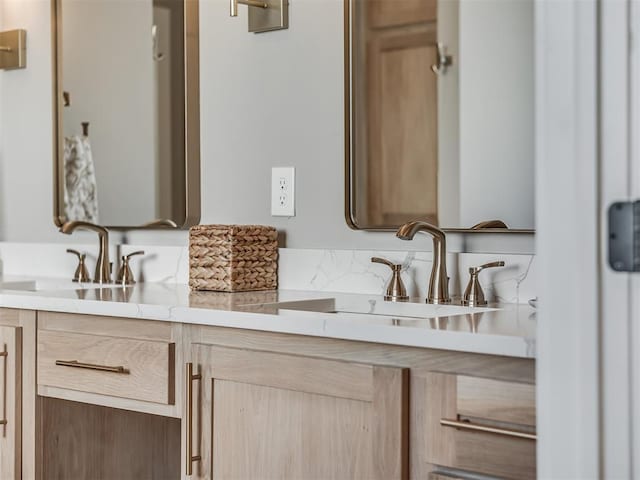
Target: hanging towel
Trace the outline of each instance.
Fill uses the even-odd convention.
[[[95,170],[89,138],[84,136],[75,135],[71,137],[65,137],[64,150],[64,179],[65,183],[64,196],[64,204],[66,219],[70,221],[79,220],[99,224],[98,217],[98,207],[97,188]]]

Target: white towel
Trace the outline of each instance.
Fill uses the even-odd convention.
[[[98,205],[96,175],[89,138],[84,136],[75,135],[71,137],[65,137],[64,152],[64,173],[65,178],[64,205],[66,217],[68,221],[80,220],[98,224]]]

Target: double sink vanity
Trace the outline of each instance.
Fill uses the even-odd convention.
[[[456,252],[494,251],[515,238],[530,240],[533,223],[533,2],[409,2],[344,0],[343,5],[298,3],[295,29],[247,38],[246,29],[231,29],[226,6],[214,1],[82,2],[51,0],[53,61],[54,222],[63,234],[89,228],[100,236],[94,271],[85,269],[83,252],[75,275],[57,268],[64,280],[34,276],[0,278],[0,429],[0,479],[94,480],[161,479],[439,479],[493,477],[528,480],[536,477],[535,310],[520,303],[486,304],[477,276],[483,268],[501,266],[502,253],[474,264],[469,281],[457,272],[458,305],[451,303],[445,232],[455,234]],[[221,218],[271,225],[281,233],[280,247],[339,244],[345,249],[370,243],[398,252],[419,232],[430,234],[434,243],[430,286],[406,292],[400,273],[406,267],[388,262],[393,280],[379,295],[285,288],[275,291],[224,293],[191,291],[185,283],[133,282],[127,263],[111,271],[108,236],[113,231],[128,245],[127,235],[171,233],[166,243],[185,245],[180,232],[200,223],[201,209],[205,219]],[[272,169],[271,215],[266,204],[267,164],[298,166],[298,219],[281,217],[277,205],[296,205],[292,177],[278,178]],[[225,87],[269,94],[257,101],[236,102]],[[362,269],[380,281],[390,271],[367,260]],[[259,7],[272,16],[275,3],[241,2],[255,15]],[[344,53],[329,50],[332,31],[344,36]],[[498,242],[487,248],[469,248],[484,233]],[[510,25],[513,39],[491,34],[497,25]],[[318,57],[292,45],[328,46]],[[509,58],[509,75],[493,67],[495,58]],[[329,90],[344,73],[344,96]],[[293,65],[314,81],[295,81]],[[344,151],[344,170],[330,156]],[[47,257],[30,253],[15,265]],[[344,111],[344,137],[334,127]],[[344,221],[328,221],[343,206]],[[508,252],[532,252],[517,242]],[[199,31],[208,34],[200,53]],[[22,264],[10,273],[29,275]],[[201,82],[208,100],[199,104]],[[200,139],[200,118],[208,135]],[[513,268],[523,280],[529,272]]]
[[[535,321],[532,308],[518,305],[463,306],[384,301],[383,296],[285,290],[235,293],[191,292],[186,285],[140,283],[129,287],[78,283],[48,279],[5,279],[0,292],[0,338],[4,347],[4,376],[1,478],[167,479],[188,478],[417,478],[446,479],[478,474],[507,478],[535,478]]]

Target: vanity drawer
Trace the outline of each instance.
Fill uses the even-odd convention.
[[[448,374],[430,373],[427,377],[427,415],[425,425],[425,438],[427,462],[435,465],[504,478],[519,479],[536,479],[535,402],[535,385]]]
[[[127,338],[49,330],[38,330],[37,371],[38,385],[53,387],[169,405],[174,405],[175,363],[175,344],[170,342]]]

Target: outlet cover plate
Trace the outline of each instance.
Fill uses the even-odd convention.
[[[295,216],[295,167],[272,167],[271,192],[271,216],[277,216],[291,217]]]

